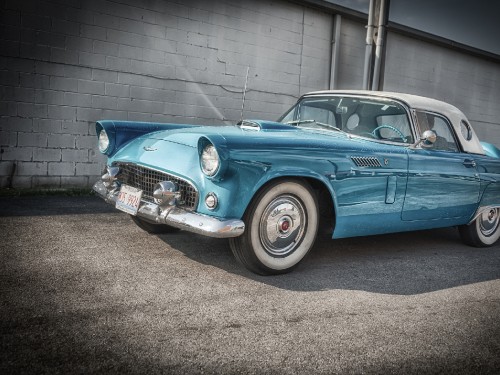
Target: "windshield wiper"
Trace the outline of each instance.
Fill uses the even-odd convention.
[[[342,132],[346,133],[343,130],[333,125],[320,122],[316,121],[315,122],[315,123],[326,128],[335,130],[336,131]]]
[[[286,122],[286,124],[293,125],[297,125],[307,123],[315,123],[320,126],[326,128],[345,133],[343,130],[333,125],[325,123],[319,122],[313,119],[308,119],[306,120],[298,120],[290,121]]]
[[[299,120],[289,121],[284,124],[293,125],[298,125],[304,123],[310,123],[315,122],[315,120],[310,119],[306,120]]]

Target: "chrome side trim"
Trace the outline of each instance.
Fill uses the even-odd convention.
[[[230,238],[239,236],[243,234],[245,229],[245,225],[243,221],[238,219],[233,219],[221,220],[217,218],[185,210],[181,208],[173,206],[162,210],[158,204],[142,201],[136,216],[149,221],[160,224],[166,224],[180,229],[214,238]],[[118,190],[114,190],[108,191],[102,181],[97,181],[94,185],[93,190],[109,204],[115,204],[118,196]]]
[[[484,211],[487,211],[493,209],[500,208],[500,204],[496,205],[491,205],[479,207],[473,217],[467,224],[468,225],[472,224]]]

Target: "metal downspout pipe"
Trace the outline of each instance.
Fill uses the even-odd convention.
[[[368,21],[367,28],[366,40],[365,55],[364,67],[363,82],[363,89],[368,90],[371,88],[370,81],[371,64],[372,56],[372,50],[374,31],[374,14],[375,0],[370,0],[369,7]]]
[[[334,17],[334,23],[332,29],[332,47],[330,65],[330,72],[329,89],[332,90],[337,88],[338,84],[338,73],[340,46],[341,19],[342,21],[341,15],[337,14]]]
[[[372,90],[379,90],[380,86],[381,67],[382,63],[382,57],[384,53],[384,48],[386,28],[388,9],[388,4],[389,0],[380,0],[380,7],[378,21],[378,25],[376,46],[373,73]]]

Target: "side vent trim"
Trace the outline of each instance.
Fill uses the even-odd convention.
[[[361,167],[382,167],[382,166],[379,160],[375,157],[367,157],[355,156],[351,156],[351,159],[356,166]]]

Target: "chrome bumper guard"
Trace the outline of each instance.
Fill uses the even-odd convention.
[[[142,201],[138,210],[137,216],[154,223],[163,224],[191,232],[215,238],[230,238],[239,236],[244,233],[245,226],[244,222],[238,219],[221,220],[214,217],[188,211],[175,206],[171,206],[165,209],[161,209],[159,205],[153,203]],[[96,193],[108,203],[115,205],[118,194],[118,190],[108,190],[102,181],[99,181],[94,184],[93,189]]]

